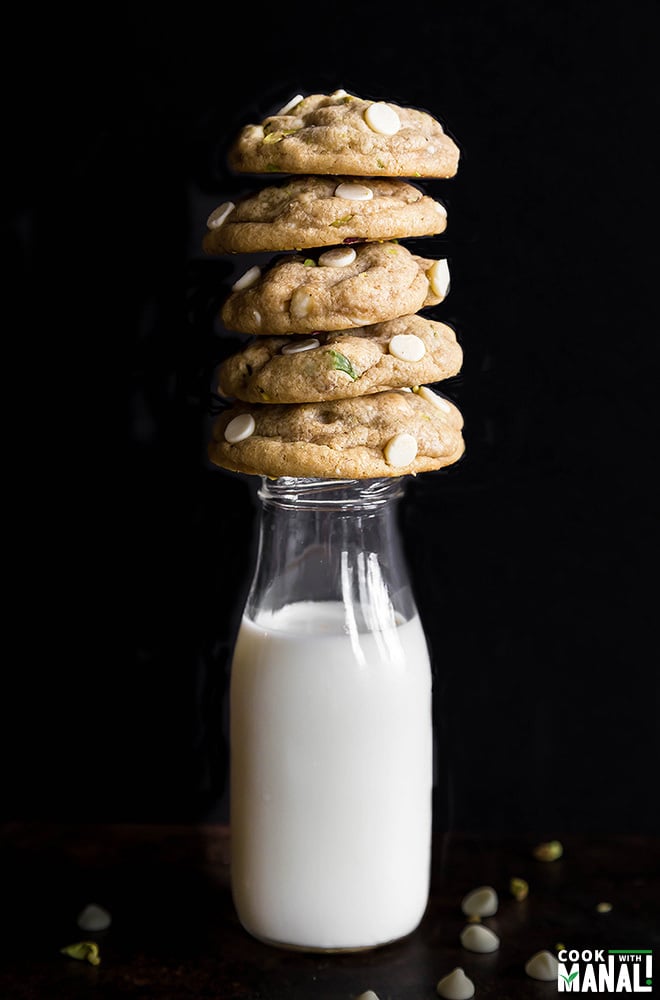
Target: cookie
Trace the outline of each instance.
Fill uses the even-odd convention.
[[[401,244],[390,242],[365,243],[334,248],[306,257],[297,253],[273,259],[263,272],[258,266],[250,267],[235,283],[221,309],[220,318],[226,329],[250,335],[275,335],[338,330],[363,326],[418,312],[421,308],[439,304],[448,293],[449,275],[446,261],[427,259],[413,253]]]
[[[219,416],[214,423],[208,453],[211,462],[230,471],[273,478],[294,477],[357,479],[403,476],[440,469],[456,462],[464,453],[463,418],[455,405],[425,386],[416,391],[392,390],[354,398],[314,403],[276,404],[271,405],[238,403]]]
[[[218,389],[221,395],[249,402],[276,403],[312,402],[359,396],[390,389],[415,386],[447,379],[460,371],[463,357],[453,329],[440,322],[415,314],[356,329],[317,334],[313,337],[257,337],[240,351],[225,360],[218,368]]]
[[[260,123],[244,125],[228,150],[228,166],[240,173],[341,174],[352,176],[449,178],[456,174],[460,155],[458,146],[445,132],[439,121],[426,111],[389,102],[366,100],[339,90],[331,94],[297,95],[275,114],[267,117]]]
[[[285,183],[269,186],[238,200],[221,204],[210,214],[202,241],[203,251],[208,254],[269,252],[328,246],[365,240],[387,240],[440,234],[446,229],[447,219],[445,206],[404,180],[370,179],[365,184],[340,176],[304,176],[289,178]]]

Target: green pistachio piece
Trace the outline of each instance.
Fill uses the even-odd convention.
[[[342,353],[331,348],[328,352],[332,359],[332,367],[349,375],[353,381],[359,379],[359,374],[355,369],[349,359]]]
[[[270,144],[278,142],[283,139],[284,135],[281,131],[273,131],[265,134],[263,140],[262,140],[264,144]]]
[[[60,949],[61,953],[78,960],[87,961],[93,965],[99,965],[101,960],[99,954],[98,944],[92,941],[81,941],[72,944]]]
[[[306,267],[314,267],[316,266],[316,262],[311,258],[305,258],[302,264]]]
[[[353,218],[353,214],[349,214],[338,219],[329,224],[332,226],[337,227],[348,224]]]

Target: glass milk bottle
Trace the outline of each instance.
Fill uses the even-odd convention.
[[[242,926],[257,939],[279,946],[319,951],[352,950],[374,947],[405,936],[417,927],[425,911],[429,890],[432,805],[432,676],[427,643],[412,594],[401,546],[396,504],[403,494],[404,479],[341,480],[261,479],[258,557],[235,646],[230,683],[230,762],[231,885],[235,907]]]

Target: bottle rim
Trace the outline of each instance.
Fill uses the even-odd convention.
[[[383,506],[404,496],[406,477],[392,477],[368,479],[332,479],[289,477],[280,477],[276,479],[261,476],[261,484],[256,493],[262,503],[290,509],[339,510],[370,509]]]

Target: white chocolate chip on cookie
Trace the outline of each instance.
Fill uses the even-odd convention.
[[[291,316],[297,319],[301,319],[307,316],[311,309],[313,298],[311,294],[303,288],[298,288],[294,290],[291,299],[290,310]]]
[[[389,353],[400,360],[414,362],[419,361],[426,354],[426,349],[423,341],[416,334],[397,334],[391,340],[388,345]]]
[[[348,266],[354,262],[356,258],[356,250],[352,247],[337,247],[322,253],[318,258],[318,262],[320,266],[341,267]]]
[[[412,435],[406,432],[397,434],[388,441],[384,449],[384,456],[388,464],[395,467],[403,467],[408,465],[413,462],[417,454],[418,446],[416,438]]]
[[[320,341],[315,338],[309,338],[298,342],[284,345],[281,350],[281,354],[288,355],[304,352],[314,349],[320,346]]]
[[[447,260],[444,259],[440,260],[436,260],[431,266],[426,273],[432,290],[434,294],[441,298],[445,297],[449,289],[450,279],[449,270]]]
[[[366,185],[352,182],[342,182],[336,188],[334,192],[334,196],[355,201],[366,201],[373,199],[373,190]]]
[[[207,220],[207,228],[211,229],[215,229],[220,227],[235,208],[235,203],[228,201],[218,206],[209,216]]]
[[[364,120],[369,127],[373,131],[386,136],[391,136],[397,133],[401,127],[401,122],[399,116],[395,110],[384,102],[375,102],[367,106],[364,112]]]
[[[224,434],[225,440],[231,444],[237,443],[250,437],[254,432],[256,424],[253,416],[248,413],[244,413],[237,416],[231,420],[225,429]]]
[[[450,412],[451,408],[450,404],[427,386],[422,385],[418,388],[417,392],[419,396],[439,409],[445,412]]]
[[[286,103],[276,114],[278,116],[286,115],[298,105],[304,98],[302,94],[297,94]]]
[[[238,291],[250,288],[257,283],[261,275],[261,269],[257,266],[253,266],[246,271],[232,286],[232,291]]]

